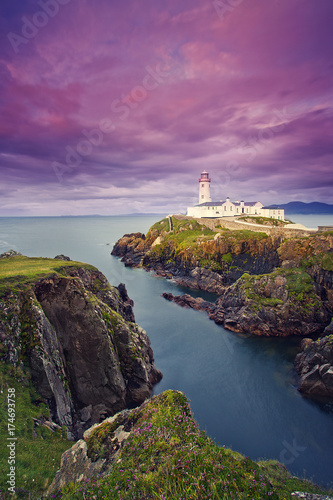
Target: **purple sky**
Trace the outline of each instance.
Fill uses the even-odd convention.
[[[137,212],[184,212],[187,206],[197,203],[199,173],[205,168],[212,177],[211,191],[214,199],[261,200],[264,204],[283,203],[295,200],[333,202],[333,106],[333,0],[0,0],[0,107],[1,111],[0,134],[0,215],[119,214]]]

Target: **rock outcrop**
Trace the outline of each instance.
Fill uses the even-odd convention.
[[[115,245],[111,253],[111,254],[115,256],[122,257],[122,261],[126,266],[131,267],[138,267],[142,262],[144,256],[150,245],[145,242],[146,238],[144,234],[139,232],[137,233],[125,234]]]
[[[166,219],[154,225],[149,231],[147,237],[140,233],[126,235],[117,242],[112,253],[121,256],[126,265],[141,266],[148,270],[153,270],[159,275],[170,279],[183,286],[215,293],[219,295],[214,312],[210,311],[210,318],[232,331],[267,336],[284,336],[295,335],[316,337],[321,334],[332,318],[333,310],[333,234],[327,233],[283,240],[283,228],[269,234],[246,230],[232,231],[207,227],[204,221],[198,221],[183,217],[173,216],[173,231]]]
[[[302,492],[296,491],[298,492],[293,492],[291,495],[292,499],[314,500],[333,500],[333,497],[331,496],[315,494],[308,493]]]
[[[288,336],[292,335],[307,336],[315,336],[320,334],[330,321],[331,316],[316,293],[314,285],[308,274],[298,270],[288,270],[278,269],[272,274],[260,276],[252,276],[245,274],[234,284],[228,288],[224,295],[218,299],[214,319],[228,329],[240,333],[249,333],[266,336]]]
[[[52,420],[57,424],[67,426],[69,438],[81,437],[84,429],[125,408],[137,406],[150,396],[153,385],[161,379],[161,374],[155,367],[149,339],[145,331],[136,324],[131,303],[123,283],[118,288],[110,286],[103,274],[96,270],[84,266],[80,267],[63,267],[62,272],[35,280],[18,290],[9,288],[2,295],[0,305],[0,330],[1,356],[4,361],[15,366],[28,366],[34,386],[50,407]]]
[[[124,444],[128,438],[137,420],[137,411],[125,410],[111,417],[106,419],[102,422],[93,426],[84,432],[83,438],[77,441],[70,449],[63,453],[61,460],[60,467],[53,481],[48,490],[49,495],[60,490],[69,483],[74,483],[87,482],[93,477],[99,476],[101,478],[107,476],[110,472],[112,465],[117,459]]]
[[[171,302],[174,302],[182,307],[196,309],[194,310],[199,310],[204,311],[208,313],[211,318],[215,312],[216,308],[214,304],[203,299],[199,297],[194,299],[190,294],[185,294],[181,296],[175,296],[170,293],[162,293],[162,297]]]
[[[304,343],[304,350],[297,358],[296,367],[300,377],[300,391],[312,397],[328,397],[332,399],[331,384],[332,364],[330,360],[329,340],[319,339],[332,319],[333,313],[333,232],[324,232],[315,234],[293,231],[281,228],[247,230],[243,228],[239,230],[212,219],[196,220],[181,216],[172,216],[172,226],[167,219],[158,222],[150,229],[146,237],[140,233],[125,236],[116,243],[112,253],[121,256],[126,265],[141,266],[186,287],[215,293],[219,296],[214,304],[207,305],[187,294],[182,296],[163,295],[166,299],[171,300],[183,307],[189,307],[206,311],[211,319],[225,328],[234,332],[262,336],[298,336],[312,338]]]
[[[312,398],[327,400],[333,400],[333,321],[325,331],[323,337],[315,341],[311,339],[307,338],[303,340],[301,345],[302,351],[296,356],[295,363],[295,367],[300,377],[299,384],[299,389],[303,394]]]
[[[248,498],[290,498],[290,486],[298,491],[293,494],[293,498],[325,499],[332,500],[326,496],[320,496],[326,492],[306,481],[299,480],[289,474],[285,466],[272,460],[257,463],[240,454],[216,445],[200,430],[193,418],[188,402],[182,393],[170,390],[156,396],[131,411],[124,411],[87,430],[82,439],[62,455],[61,465],[48,491],[49,495],[58,496],[58,491],[67,486],[63,493],[84,498],[122,498],[126,499],[141,498],[166,498],[169,492],[177,492],[181,497],[203,499],[212,497],[225,498],[238,498],[241,491],[249,492]],[[309,490],[320,495],[301,493]]]

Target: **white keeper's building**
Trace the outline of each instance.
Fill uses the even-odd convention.
[[[210,194],[210,184],[211,180],[208,173],[203,171],[199,180],[199,201],[198,205],[187,208],[187,216],[198,218],[212,218],[231,217],[248,215],[255,216],[259,216],[277,219],[284,220],[284,210],[277,207],[265,207],[260,201],[252,202],[238,201],[232,202],[228,196],[225,201],[212,201]]]

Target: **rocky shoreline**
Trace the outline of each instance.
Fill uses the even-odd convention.
[[[236,333],[249,333],[253,335],[274,337],[299,336],[314,341],[327,336],[327,328],[333,317],[333,233],[306,235],[285,240],[281,235],[269,235],[258,232],[242,231],[213,230],[186,217],[173,217],[173,231],[168,230],[169,226],[165,220],[153,225],[146,236],[141,233],[127,234],[116,243],[111,254],[118,256],[126,266],[142,267],[183,286],[217,294],[217,301],[213,305],[201,299],[195,299],[188,294],[181,296],[163,293],[163,297],[182,306],[206,311],[211,320]],[[319,384],[312,384],[312,389],[307,388],[305,382],[299,383],[302,393],[314,398],[326,397],[333,401],[333,374],[326,355],[319,358],[318,366],[308,362],[308,356],[299,357],[295,368],[302,378],[316,366],[316,372],[325,378],[326,392]],[[302,344],[302,349],[309,345],[308,341]],[[315,377],[312,373],[308,381]],[[325,344],[326,351],[331,349]]]

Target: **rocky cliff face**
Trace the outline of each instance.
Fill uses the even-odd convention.
[[[225,235],[206,229],[188,230],[184,222],[184,228],[173,234],[181,236],[173,238],[166,233],[161,235],[157,230],[150,230],[146,238],[142,233],[127,234],[116,243],[111,254],[120,257],[126,266],[137,267],[142,266],[148,270],[154,270],[160,275],[175,279],[176,282],[184,286],[220,294],[228,286],[236,281],[245,271],[253,274],[270,273],[280,262],[277,250],[282,238],[269,236],[249,231],[231,232]],[[191,230],[196,238],[186,246],[181,240],[182,235],[186,235]]]
[[[314,398],[333,401],[333,321],[326,329],[323,337],[315,341],[309,338],[302,340],[302,350],[297,356],[295,360],[295,367],[300,377],[299,386],[299,390],[307,396]]]
[[[261,336],[296,336],[319,338],[329,324],[333,314],[333,232],[305,235],[290,234],[282,229],[265,233],[244,230],[236,231],[219,228],[214,224],[199,223],[187,217],[173,217],[173,231],[166,221],[160,221],[150,229],[147,237],[138,233],[126,236],[117,242],[112,253],[121,256],[126,265],[142,266],[187,287],[213,292],[219,295],[215,303],[210,305],[189,295],[177,296],[162,294],[167,300],[171,300],[183,307],[190,307],[206,311],[210,319],[236,333],[248,333]],[[332,397],[331,380],[332,367],[329,349],[330,341],[323,338],[317,342],[309,340],[303,345],[304,349],[297,359],[296,368],[300,376],[300,391],[313,397]]]
[[[30,371],[33,383],[40,394],[48,403],[54,422],[67,427],[69,436],[73,438],[81,436],[85,428],[127,407],[132,407],[143,402],[150,395],[152,387],[161,378],[161,374],[153,365],[153,355],[147,333],[135,323],[131,302],[123,284],[117,288],[109,285],[104,275],[96,270],[87,269],[83,267],[64,268],[61,276],[55,275],[40,279],[21,289],[3,293],[0,305],[0,340],[2,347],[1,355],[4,361],[15,366],[20,365]]]
[[[220,295],[215,305],[215,313],[210,312],[210,317],[229,330],[269,336],[285,336],[290,335],[313,336],[319,335],[329,323],[333,313],[333,235],[329,233],[284,240],[282,230],[274,234],[246,231],[212,230],[190,219],[173,217],[173,231],[168,231],[169,225],[163,220],[152,227],[146,237],[140,233],[125,236],[115,244],[112,254],[121,256],[126,265],[140,266],[154,270],[159,275],[172,279],[178,284],[215,293]]]
[[[308,274],[298,269],[285,270],[280,268],[273,273],[261,276],[253,276],[246,274],[228,289],[223,296],[219,298],[216,304],[216,311],[213,317],[218,323],[222,323],[224,327],[235,332],[269,336],[287,336],[291,335],[310,336],[320,335],[330,321],[331,315],[316,292],[314,283]]]

